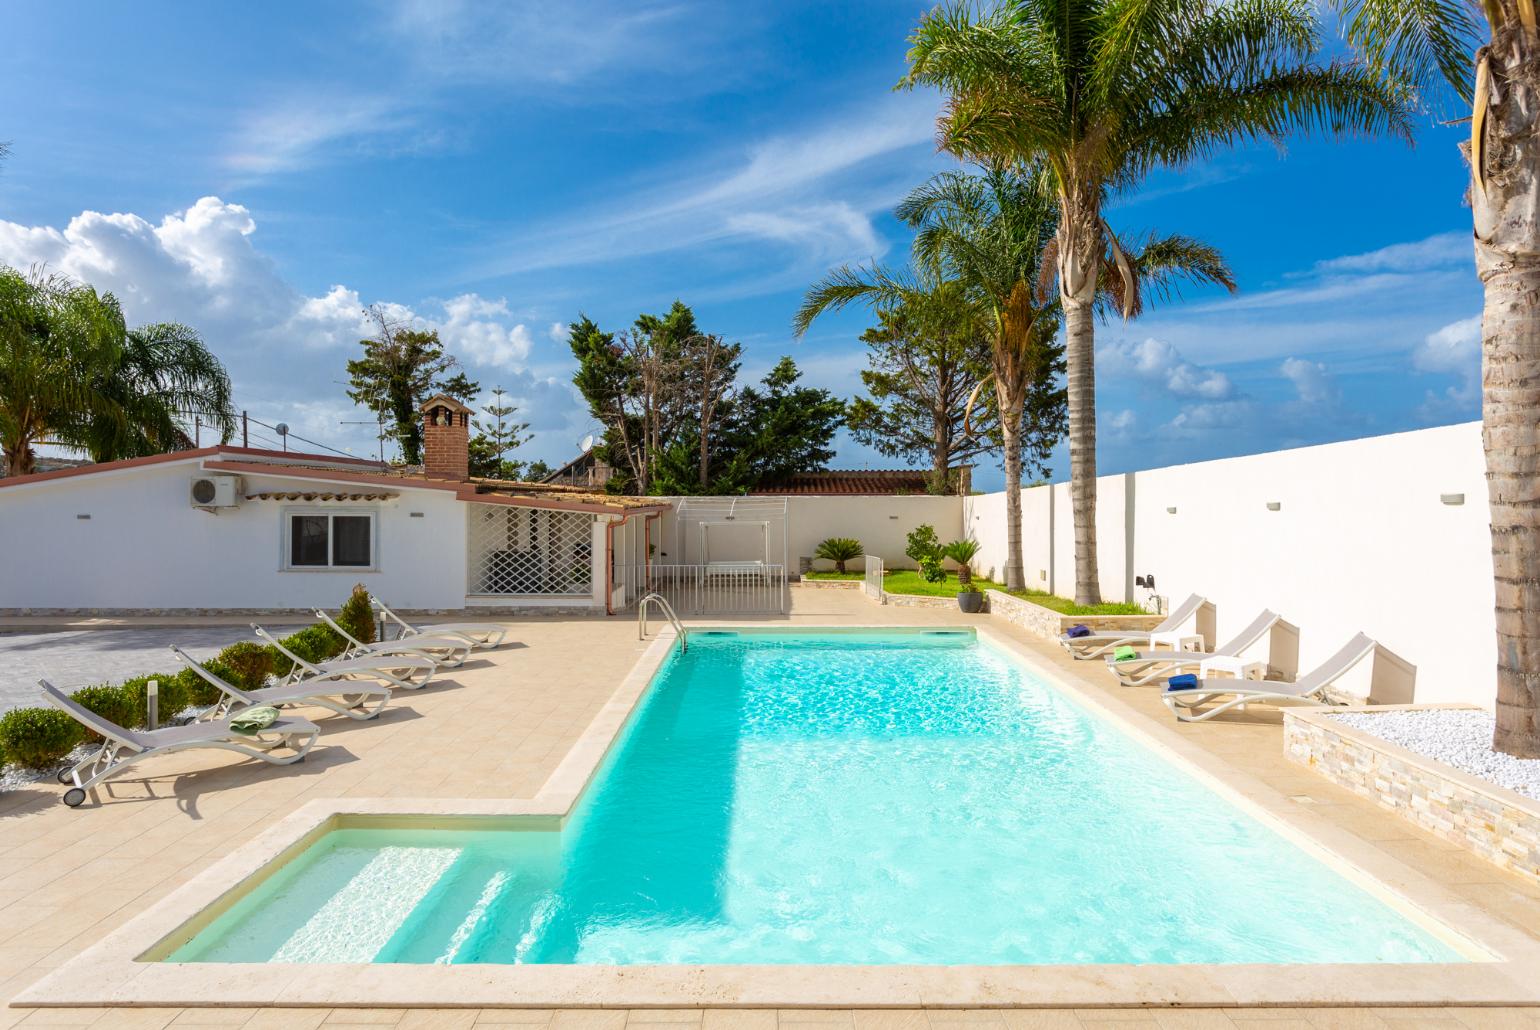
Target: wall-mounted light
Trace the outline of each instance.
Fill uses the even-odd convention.
[[[93,517],[89,514],[82,513],[75,516],[77,520],[89,520]]]
[[[1463,505],[1465,501],[1465,495],[1462,493],[1445,493],[1440,496],[1441,502],[1445,505],[1456,506]]]
[[[1040,580],[1046,582],[1048,578],[1047,570],[1040,570]]]
[[[410,518],[423,518],[425,513],[421,512],[410,512],[409,515]]]
[[[1169,506],[1166,508],[1166,512],[1173,515],[1177,513],[1177,508],[1174,506]]]
[[[895,514],[887,516],[891,520],[897,520],[899,516]]]
[[[1281,502],[1275,501],[1271,501],[1266,504],[1267,511],[1279,511],[1281,508]]]

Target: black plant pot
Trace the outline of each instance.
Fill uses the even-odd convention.
[[[960,608],[964,613],[973,614],[979,613],[983,609],[984,596],[980,591],[970,589],[958,593],[957,598]]]

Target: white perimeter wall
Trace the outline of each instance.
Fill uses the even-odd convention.
[[[1301,627],[1301,669],[1309,669],[1361,629],[1417,666],[1416,701],[1466,701],[1490,708],[1494,704],[1496,654],[1488,508],[1479,422],[1333,444],[1105,477],[1098,484],[1099,573],[1104,600],[1146,600],[1146,592],[1131,587],[1134,575],[1155,574],[1159,594],[1176,601],[1196,591],[1216,602],[1220,638],[1244,626],[1261,608],[1271,608]],[[1068,484],[1023,490],[1025,571],[1028,585],[1072,597],[1074,588],[1073,531]],[[1005,556],[1004,493],[969,497],[966,520],[983,547],[981,565],[1002,572]],[[1442,494],[1464,494],[1463,505],[1442,504]]]
[[[326,510],[375,510],[379,571],[283,571],[281,513],[287,502],[250,500],[216,515],[191,508],[187,486],[198,470],[196,463],[170,463],[6,488],[0,492],[0,534],[7,556],[0,564],[0,609],[300,608],[310,606],[335,607],[357,581],[405,608],[462,608],[465,600],[466,508],[445,491],[403,490],[395,500],[356,504],[325,503]],[[244,491],[351,488],[243,475]]]
[[[921,523],[931,523],[944,542],[961,535],[964,498],[953,496],[907,495],[903,496],[858,496],[844,497],[792,496],[787,498],[787,528],[790,574],[797,574],[799,557],[811,557],[820,541],[832,537],[854,537],[861,541],[866,553],[881,557],[888,567],[913,566],[904,554],[908,532]],[[672,512],[662,517],[662,533],[654,538],[658,561],[682,564],[701,563],[699,531],[687,528],[682,541],[676,535],[676,518]],[[742,536],[744,554],[711,554],[711,558],[760,559],[758,537]],[[779,527],[773,520],[770,527],[772,565],[784,561]],[[744,501],[780,500],[776,498],[753,497]],[[714,551],[717,546],[717,530],[712,530]],[[671,498],[675,505],[687,499]],[[830,567],[821,561],[818,568]],[[684,553],[678,554],[682,542]]]

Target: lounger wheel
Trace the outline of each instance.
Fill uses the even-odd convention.
[[[86,799],[86,792],[83,788],[77,787],[73,787],[65,792],[62,799],[65,805],[72,808],[79,807]]]
[[[61,784],[67,785],[73,782],[73,769],[67,766],[56,773],[57,781]]]

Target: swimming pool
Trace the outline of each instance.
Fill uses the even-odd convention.
[[[1460,962],[1464,957],[1443,940],[968,633],[692,634],[690,651],[671,657],[563,830],[343,829],[331,832],[272,874],[167,957],[174,962],[1006,964]]]

